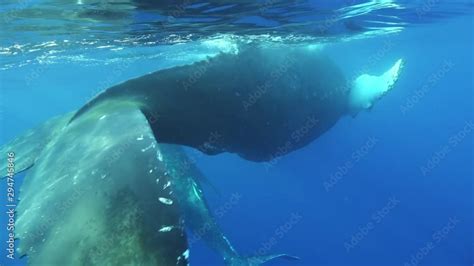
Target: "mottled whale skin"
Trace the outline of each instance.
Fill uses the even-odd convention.
[[[137,110],[121,110],[111,113],[99,120],[92,120],[85,117],[73,125],[65,127],[72,114],[65,115],[51,120],[1,148],[1,152],[14,152],[17,173],[28,168],[27,174],[20,189],[19,203],[16,209],[15,237],[20,239],[16,252],[18,257],[27,256],[28,265],[187,265],[188,255],[187,239],[181,219],[180,208],[171,186],[163,186],[172,180],[162,171],[153,171],[162,168],[163,163],[157,155],[159,150],[143,115]],[[4,174],[6,166],[2,164],[0,168]],[[117,135],[117,130],[124,134]]]
[[[87,104],[77,112],[72,120],[87,112],[94,112],[99,116],[121,106],[136,106],[145,114],[157,140],[161,143],[167,143],[185,145],[196,148],[207,154],[216,154],[224,152],[236,153],[247,160],[258,161],[268,161],[282,155],[280,151],[288,141],[293,140],[288,152],[304,147],[329,129],[345,114],[353,114],[370,107],[378,98],[391,88],[397,79],[402,60],[395,64],[394,75],[378,76],[363,75],[355,81],[347,81],[338,67],[320,51],[301,47],[292,47],[262,48],[258,46],[244,46],[238,54],[222,54],[197,63],[158,71],[123,83],[108,89]],[[213,134],[220,137],[211,141]]]
[[[27,171],[20,193],[19,203],[16,209],[15,237],[21,240],[15,254],[27,257],[28,265],[187,265],[190,253],[185,227],[194,233],[219,254],[228,265],[257,265],[275,258],[296,259],[284,254],[245,257],[239,254],[224,235],[207,206],[199,181],[205,179],[180,146],[157,143],[144,115],[137,108],[119,108],[99,118],[83,116],[73,124],[67,125],[73,113],[53,118],[0,148],[0,154],[15,153],[15,172]],[[0,169],[1,174],[7,173],[7,165],[1,162]]]

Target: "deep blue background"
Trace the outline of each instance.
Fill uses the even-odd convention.
[[[242,251],[252,254],[273,236],[278,236],[276,229],[289,221],[293,212],[299,213],[303,218],[272,247],[271,252],[284,252],[302,257],[300,265],[403,265],[433,238],[433,234],[449,225],[449,218],[457,218],[460,222],[420,261],[419,265],[473,265],[473,257],[473,131],[469,132],[460,144],[449,152],[430,173],[424,176],[420,169],[442,147],[449,144],[449,139],[463,129],[466,122],[473,121],[473,34],[467,34],[472,28],[472,18],[465,18],[426,27],[412,28],[397,36],[390,38],[394,47],[378,65],[384,69],[401,56],[407,61],[400,80],[395,89],[382,99],[371,111],[359,114],[355,119],[346,116],[330,131],[307,147],[283,158],[269,171],[262,165],[243,161],[234,156],[201,157],[201,167],[225,196],[237,191],[243,195],[241,201],[222,218],[221,223],[230,240]],[[382,46],[384,39],[356,41],[350,44],[351,54],[334,52],[333,57],[347,69],[354,69]],[[377,144],[328,192],[324,188],[324,182],[351,158],[351,154],[365,144],[370,137],[378,138]],[[374,222],[371,217],[386,206],[392,196],[401,201],[348,253],[343,244],[369,222]],[[403,114],[400,107],[428,82],[429,78],[441,68],[446,60],[455,64],[410,110]],[[219,264],[219,259],[204,253],[205,248],[200,246],[194,250],[192,263]],[[223,196],[221,200],[215,200],[213,206],[219,208],[229,197]],[[294,265],[286,262],[276,261],[268,265]]]
[[[473,132],[469,132],[460,144],[452,149],[428,175],[422,175],[420,168],[470,121],[474,122],[473,109],[473,56],[472,17],[464,17],[432,24],[413,27],[395,36],[343,43],[330,48],[331,55],[347,73],[359,68],[388,38],[395,44],[392,50],[369,70],[376,73],[386,68],[398,58],[403,57],[407,63],[398,85],[370,111],[361,113],[355,118],[345,117],[330,131],[307,147],[284,157],[268,170],[263,164],[252,163],[227,154],[212,157],[190,154],[196,157],[202,170],[220,192],[220,196],[207,187],[206,191],[211,205],[215,210],[225,205],[232,193],[240,193],[243,197],[218,220],[231,242],[244,254],[253,254],[273,236],[278,236],[276,229],[288,222],[293,212],[303,217],[268,250],[272,253],[285,252],[302,258],[297,264],[277,260],[268,265],[403,265],[433,238],[433,234],[447,225],[450,218],[457,218],[460,222],[421,260],[419,265],[473,265],[473,257]],[[40,70],[38,76],[28,83],[23,79],[35,71],[34,67],[5,71],[1,79],[5,109],[2,115],[1,144],[50,116],[78,108],[93,92],[82,88],[97,88],[107,69],[102,66],[77,68],[67,65],[54,65]],[[329,192],[324,189],[324,182],[351,158],[351,154],[364,145],[371,136],[379,141]],[[399,108],[438,71],[445,61],[454,62],[454,67],[443,77],[404,115]],[[344,245],[359,229],[372,221],[372,216],[387,205],[392,197],[400,201],[388,214],[347,253]],[[191,264],[196,265],[221,265],[221,259],[198,241],[191,249]],[[150,61],[131,66],[117,81],[143,73],[143,68],[154,69],[162,63]],[[9,265],[2,254],[0,262]],[[5,185],[2,181],[0,189],[5,192]]]

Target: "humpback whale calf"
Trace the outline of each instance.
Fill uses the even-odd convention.
[[[56,264],[61,265],[187,265],[189,253],[185,227],[195,232],[204,226],[209,228],[203,238],[230,265],[257,265],[273,258],[295,258],[284,254],[250,257],[240,256],[217,226],[208,209],[198,183],[202,176],[194,166],[182,167],[187,155],[174,144],[190,146],[210,155],[225,152],[235,153],[248,160],[266,161],[285,154],[279,152],[288,140],[297,140],[287,152],[303,147],[332,127],[340,117],[347,114],[351,115],[368,108],[393,87],[403,66],[401,59],[379,76],[364,74],[352,81],[346,81],[341,71],[330,59],[320,52],[303,47],[277,47],[243,46],[237,54],[225,53],[191,64],[158,71],[123,83],[107,89],[76,112],[54,118],[3,146],[0,150],[3,155],[14,151],[16,172],[28,170],[20,195],[15,232],[20,241],[18,254],[28,256],[30,265]],[[6,174],[7,166],[2,160],[0,168]]]
[[[113,109],[125,106],[134,106],[144,113],[158,142],[185,145],[196,148],[207,154],[216,154],[224,152],[235,153],[248,160],[257,161],[268,161],[282,155],[281,150],[290,139],[293,143],[285,153],[293,151],[306,145],[328,130],[345,114],[353,115],[362,110],[371,108],[375,101],[392,88],[398,79],[403,63],[401,58],[391,68],[379,76],[364,74],[352,81],[347,81],[338,66],[320,51],[301,47],[269,47],[249,46],[242,48],[237,54],[223,53],[215,57],[192,64],[158,71],[123,83],[106,90],[88,103],[75,114],[71,121],[87,112],[93,112],[98,118]],[[220,136],[210,143],[209,139],[216,134]]]

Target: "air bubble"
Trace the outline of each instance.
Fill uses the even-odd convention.
[[[163,203],[164,204],[168,205],[172,205],[173,203],[174,202],[170,199],[162,197],[159,197],[159,201]]]
[[[173,228],[174,230],[174,226],[166,226],[162,227],[160,230],[159,228],[159,232],[170,232]]]

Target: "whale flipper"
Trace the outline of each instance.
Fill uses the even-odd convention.
[[[15,159],[14,163],[15,173],[17,174],[26,170],[34,164],[41,152],[50,141],[61,131],[60,129],[66,125],[71,118],[73,113],[72,113],[52,118],[38,126],[32,129],[28,130],[24,133],[1,147],[0,148],[0,153],[3,156],[12,151],[15,155]],[[7,161],[3,159],[0,163],[0,178],[5,177],[7,172]]]
[[[225,236],[210,210],[206,201],[199,181],[205,179],[197,167],[191,163],[181,147],[176,145],[162,144],[162,152],[167,155],[163,157],[167,169],[173,169],[170,171],[175,189],[175,194],[179,202],[183,214],[186,227],[189,228],[194,235],[189,240],[190,245],[201,239],[211,248],[215,250],[224,260],[227,265],[240,266],[248,266],[259,265],[271,260],[279,258],[294,259],[299,258],[284,254],[279,254],[259,256],[241,256],[234,248],[230,242]],[[233,204],[237,204],[241,196],[237,193],[232,195],[229,201]]]
[[[173,186],[164,186],[170,181],[165,168],[160,160],[160,150],[143,114],[135,109],[120,109],[98,119],[83,117],[74,124],[65,128],[53,127],[53,137],[37,157],[34,165],[27,173],[20,191],[20,200],[16,210],[17,214],[15,233],[20,240],[18,250],[20,256],[27,256],[29,265],[187,265],[189,252],[185,232],[182,224],[179,205],[173,194]]]
[[[349,97],[349,106],[351,114],[355,114],[362,110],[371,108],[375,102],[392,89],[398,80],[404,65],[404,60],[399,58],[392,66],[392,67],[379,76],[364,74],[356,78],[353,82]]]

